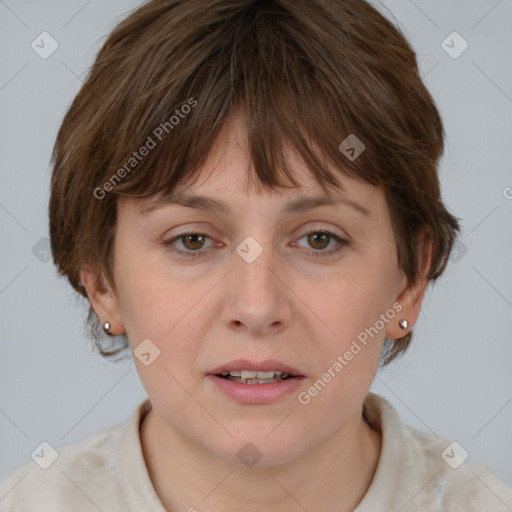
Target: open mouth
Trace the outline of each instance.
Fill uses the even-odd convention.
[[[279,371],[265,371],[265,372],[245,370],[240,370],[236,371],[223,372],[217,375],[218,377],[244,384],[267,384],[275,382],[278,382],[289,379],[296,377],[295,376],[285,372]]]
[[[212,369],[208,375],[209,379],[215,390],[219,391],[232,400],[241,404],[268,404],[275,403],[294,393],[306,378],[301,371],[280,361],[271,359],[256,362],[249,359],[237,359]]]

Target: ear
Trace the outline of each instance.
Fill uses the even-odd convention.
[[[408,334],[417,320],[419,315],[423,298],[429,283],[427,276],[430,269],[432,257],[433,234],[431,227],[427,226],[417,235],[417,256],[419,259],[420,276],[415,284],[410,283],[404,274],[399,287],[398,295],[395,302],[400,304],[403,308],[397,314],[396,318],[388,327],[386,331],[386,337],[392,339],[400,339]],[[409,323],[407,329],[402,329],[399,324],[400,320],[405,320]]]
[[[115,335],[123,334],[125,331],[121,318],[117,296],[113,292],[103,273],[99,273],[90,267],[85,267],[80,272],[80,278],[85,288],[90,302],[102,325],[106,322],[109,322],[111,326],[110,332]]]

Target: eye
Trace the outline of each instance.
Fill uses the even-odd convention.
[[[302,239],[307,237],[307,243],[316,250],[307,252],[308,254],[315,257],[327,257],[336,254],[350,243],[330,231],[316,229],[310,231],[301,237]],[[211,239],[207,235],[199,233],[184,233],[173,238],[167,241],[163,242],[173,253],[190,258],[197,258],[203,256],[207,249],[203,250],[207,239]],[[331,241],[338,242],[332,249],[325,250]],[[177,242],[181,242],[185,250],[174,247]]]
[[[315,257],[327,257],[336,254],[349,244],[348,241],[329,231],[325,230],[314,229],[305,234],[301,239],[306,238],[309,245],[315,249],[315,251],[310,251],[309,254]],[[338,243],[333,248],[326,250],[325,249],[329,244],[330,241],[334,241]]]
[[[211,238],[206,235],[199,233],[185,233],[163,243],[171,250],[171,251],[181,256],[192,258],[202,256],[202,252],[198,251],[202,249],[205,243],[205,240]],[[183,241],[186,250],[177,249],[174,245],[178,241]]]

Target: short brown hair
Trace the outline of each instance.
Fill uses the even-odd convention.
[[[420,277],[415,238],[421,228],[429,225],[433,233],[432,263],[427,278],[433,282],[443,273],[459,227],[457,218],[450,214],[442,203],[437,167],[444,148],[444,128],[434,101],[420,78],[415,53],[400,30],[369,3],[359,0],[153,0],[142,5],[118,24],[103,44],[85,81],[63,119],[52,153],[53,169],[49,209],[51,246],[55,265],[81,296],[88,297],[78,273],[86,264],[103,273],[113,288],[111,250],[116,227],[117,196],[148,197],[172,194],[176,187],[198,174],[229,115],[239,108],[245,115],[255,181],[269,190],[285,186],[278,178],[285,177],[297,186],[285,157],[285,144],[299,154],[326,193],[340,186],[332,167],[345,175],[384,188],[395,234],[399,266],[412,283]],[[128,346],[124,334],[119,347],[107,350],[97,316],[89,304],[88,329],[102,356],[113,356]],[[398,340],[386,340],[385,365],[408,348],[412,332]],[[365,150],[354,160],[338,148],[351,133],[365,144]],[[322,154],[313,151],[313,142]]]

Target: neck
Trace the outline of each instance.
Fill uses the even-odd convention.
[[[152,483],[166,511],[191,510],[204,504],[210,512],[271,509],[275,512],[334,509],[340,512],[350,512],[355,509],[366,493],[376,471],[381,449],[381,433],[371,429],[360,414],[341,431],[297,460],[277,466],[254,466],[250,468],[233,465],[205,450],[166,426],[164,422],[152,408],[146,415],[140,428],[143,453]]]

